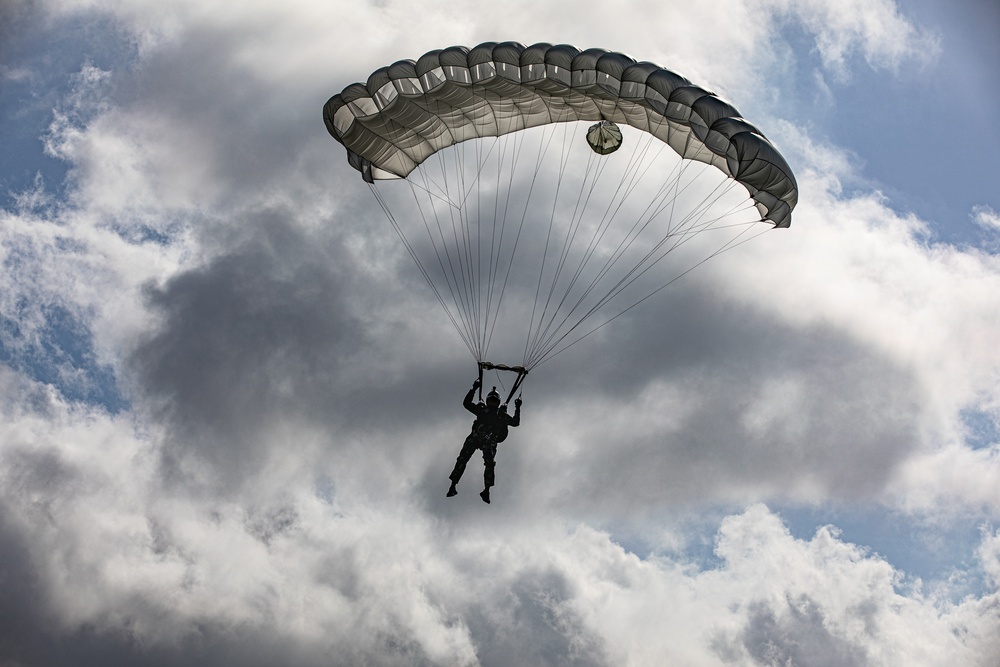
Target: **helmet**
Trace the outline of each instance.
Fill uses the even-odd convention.
[[[488,405],[494,401],[497,407],[501,402],[501,398],[495,387],[487,394],[486,401]]]

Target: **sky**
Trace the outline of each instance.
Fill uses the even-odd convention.
[[[1000,662],[1000,188],[998,6],[989,0],[849,0],[633,1],[588,7],[586,2],[493,3],[249,1],[238,5],[200,0],[5,0],[0,7],[0,656],[4,665],[995,665]],[[381,66],[437,48],[491,40],[600,46],[669,67],[730,101],[765,131],[795,171],[800,194],[791,229],[772,231],[706,264],[528,377],[520,425],[500,447],[491,505],[477,498],[480,461],[474,458],[455,498],[446,498],[447,476],[471,423],[461,404],[477,367],[320,115],[327,98]]]

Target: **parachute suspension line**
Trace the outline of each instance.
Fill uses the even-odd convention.
[[[491,137],[489,151],[483,151],[483,141],[472,141],[461,144],[472,144],[475,151],[477,168],[474,178],[474,184],[476,191],[476,206],[474,220],[470,214],[469,225],[474,224],[476,229],[476,277],[478,313],[477,322],[477,331],[481,352],[478,360],[484,359],[492,339],[492,329],[495,325],[496,317],[492,310],[496,278],[503,239],[503,226],[505,221],[506,211],[500,225],[500,233],[499,240],[497,234],[499,197],[495,194],[499,191],[503,149],[499,137]],[[483,204],[483,186],[481,177],[488,161],[496,151],[498,163],[496,189],[492,197],[493,205],[492,218],[490,222],[490,254],[486,276],[483,272],[483,250],[484,240],[483,227],[488,219]],[[488,126],[484,122],[483,131]]]
[[[455,156],[461,186],[466,193],[466,199],[461,210],[462,232],[460,242],[456,239],[456,246],[462,251],[469,289],[473,327],[477,341],[477,361],[483,358],[485,351],[485,343],[482,335],[484,318],[483,273],[481,254],[482,242],[482,229],[481,190],[479,182],[482,166],[482,151],[477,142],[471,142],[477,144],[474,148],[464,144],[456,144],[452,151],[462,153]],[[471,173],[466,163],[474,152],[475,170]],[[472,183],[466,184],[468,178]]]
[[[611,227],[630,194],[634,192],[641,178],[648,172],[649,164],[642,168],[642,164],[646,159],[649,148],[652,144],[652,137],[647,137],[647,141],[633,143],[633,151],[626,168],[603,214],[600,222],[558,306],[554,309],[544,330],[540,329],[529,361],[539,358],[551,347],[553,339],[568,319],[574,314],[604,276],[617,262],[624,253],[622,246],[641,221],[641,216],[625,236],[619,246],[581,294],[574,305],[558,324],[555,323],[556,318],[603,238]]]
[[[467,317],[473,338],[478,340],[477,309],[475,286],[471,263],[471,250],[468,244],[467,220],[467,212],[464,204],[458,207],[449,209],[451,228],[451,235],[455,244],[456,263],[460,269],[456,280],[460,280],[461,289],[467,311]],[[444,180],[445,184],[453,184],[458,190],[459,200],[465,202],[465,187],[464,150],[437,152],[438,158],[445,176]],[[448,175],[449,165],[445,153],[452,156],[454,161],[453,178]],[[483,351],[477,348],[477,354],[481,355]]]
[[[425,190],[429,195],[451,207],[457,209],[464,207],[467,199],[471,194],[471,187],[469,192],[465,192],[460,200],[456,201],[447,196],[445,192],[448,188],[433,178],[424,170],[424,178],[425,184],[413,183],[418,189]],[[478,182],[479,173],[477,173],[475,181]],[[481,167],[485,165],[485,161],[481,161]],[[414,169],[419,169],[424,165],[419,165]],[[442,160],[440,155],[437,160]]]
[[[573,122],[542,129],[537,149],[520,131],[492,138],[489,147],[476,140],[460,143],[416,168],[407,182],[441,273],[422,263],[430,259],[425,245],[410,242],[382,194],[370,183],[370,189],[465,344],[479,363],[485,359],[494,336],[522,233],[530,222],[540,234],[546,208],[550,209],[538,274],[534,299],[521,368],[530,369],[575,345],[718,254],[756,237],[746,238],[749,227],[762,221],[728,224],[730,214],[754,205],[747,199],[719,215],[715,202],[739,184],[729,178],[705,193],[699,185],[696,206],[683,205],[687,215],[677,215],[678,198],[696,185],[697,175],[712,166],[681,158],[665,180],[659,174],[654,187],[648,187],[659,151],[653,150],[652,135],[631,144],[632,157],[623,163],[624,173],[606,183],[615,192],[606,202],[601,194],[601,216],[585,244],[582,240],[586,212],[610,160],[588,150],[582,177],[568,175],[576,142],[565,140]],[[624,293],[672,252],[691,241],[698,232],[730,229],[739,232],[713,253],[647,293],[649,279]],[[621,295],[629,305],[595,326],[587,323]],[[553,190],[539,203],[544,173],[551,173]],[[617,247],[608,255],[600,245],[610,235],[617,237]],[[527,220],[534,201],[542,206],[542,220]],[[496,160],[495,188],[484,177]],[[443,276],[456,310],[448,304],[439,276]],[[625,205],[640,191],[647,193],[637,205]],[[555,229],[556,215],[566,230]],[[561,131],[562,147],[554,146]],[[652,224],[663,217],[667,225]],[[491,257],[482,256],[489,245]]]
[[[517,249],[517,243],[520,239],[525,220],[528,214],[529,205],[531,201],[531,197],[534,191],[541,165],[541,160],[543,152],[541,147],[539,147],[539,155],[536,159],[535,164],[535,168],[532,174],[531,182],[524,200],[524,206],[521,212],[521,218],[518,224],[518,230],[514,242],[514,247],[511,253],[511,261],[508,265],[506,274],[504,278],[504,289],[506,289],[507,281],[510,277],[510,271],[513,264],[513,259]],[[507,189],[507,201],[509,205],[512,187]],[[511,170],[511,183],[513,183],[514,173],[513,167]],[[499,313],[500,307],[500,300],[497,301],[497,313]],[[520,156],[519,148],[515,153],[515,158]],[[502,300],[503,294],[502,289],[500,297]],[[506,209],[505,211],[505,221],[506,219]]]
[[[498,156],[497,192],[501,191],[499,187],[504,162],[509,147],[511,167],[508,171],[508,179],[501,223],[499,239],[496,244],[496,265],[498,270],[490,284],[491,299],[495,289],[496,278],[499,274],[504,233],[506,226],[511,205],[511,199],[515,172],[514,165],[520,160],[521,150],[523,146],[523,137],[518,137],[519,133],[504,134],[503,143],[504,150]],[[497,323],[502,302],[510,276],[527,213],[531,192],[529,191],[515,235],[506,269],[501,287],[497,296],[493,322],[489,331],[488,342],[491,341]]]
[[[676,233],[677,229],[682,227],[688,221],[683,217],[675,226],[675,210],[677,198],[683,193],[685,188],[678,187],[686,170],[686,165],[682,161],[669,183],[664,183],[628,232],[600,272],[588,287],[587,294],[597,285],[631,248],[638,239],[669,205],[670,213],[667,218],[667,231],[661,240],[650,253],[640,260],[638,266],[642,265],[655,250]],[[598,308],[606,302],[607,294],[599,302]],[[667,205],[657,205],[658,200],[666,200]],[[614,286],[609,293],[614,291]]]
[[[500,137],[494,137],[490,151],[481,161],[480,175],[493,150],[497,148],[497,174],[492,199],[493,207],[490,229],[490,253],[487,278],[485,282],[485,316],[481,332],[484,356],[492,340],[493,327],[495,327],[495,320],[492,316],[493,295],[495,287],[496,276],[499,266],[499,251],[497,235],[499,211],[499,197],[496,193],[500,192],[503,156],[504,150],[501,143]],[[480,229],[485,219],[480,195],[479,216]],[[503,223],[501,221],[499,245],[502,248],[503,230]],[[482,182],[477,176],[477,181],[481,192]],[[506,211],[504,211],[504,222],[506,218]],[[480,246],[480,258],[482,252]]]
[[[669,196],[665,203],[657,205],[636,234],[632,233],[652,206],[643,214],[626,237],[630,237],[621,253],[617,251],[566,316],[543,342],[536,357],[530,361],[534,366],[569,347],[569,345],[553,353],[554,348],[600,309],[632,284],[675,249],[692,238],[694,234],[707,229],[720,229],[744,225],[743,233],[754,222],[713,226],[717,222],[738,211],[742,206],[732,206],[730,210],[707,221],[698,222],[704,217],[710,206],[735,185],[734,181],[725,181],[725,187],[720,194],[718,186],[685,216],[675,221],[674,210],[677,196],[687,188],[691,181],[683,187],[679,187],[688,162],[682,159],[683,168],[677,171],[676,178],[664,183],[653,202],[661,201]],[[671,211],[667,233],[636,265],[623,276],[582,316],[568,329],[559,336],[560,330],[614,263],[618,261],[646,227],[668,207]],[[570,344],[570,345],[587,336],[662,289],[667,285],[662,285],[610,319]],[[710,258],[729,248],[742,243],[735,243],[737,236],[712,254]],[[677,236],[674,242],[655,259],[651,259],[671,238]],[[696,267],[692,267],[667,282],[669,284]],[[745,210],[752,208],[752,204],[745,204]],[[694,266],[698,266],[709,258],[705,258]],[[702,171],[707,168],[708,164],[702,164]]]
[[[467,287],[470,306],[470,318],[477,336],[478,343],[481,320],[480,301],[478,290],[478,276],[475,265],[473,251],[472,237],[473,231],[469,208],[465,205],[471,193],[471,189],[466,187],[466,144],[460,144],[461,150],[453,152],[455,157],[458,186],[463,194],[462,200],[463,204],[458,208],[459,225],[461,244],[458,244],[458,235],[456,231],[456,245],[460,248],[459,253],[462,257],[463,277],[463,282]],[[479,347],[479,354],[482,355],[482,351]]]
[[[618,185],[586,250],[558,305],[554,309],[544,329],[539,327],[531,356],[536,357],[543,353],[552,337],[591,292],[595,284],[607,270],[607,266],[584,292],[571,310],[556,327],[554,332],[552,327],[558,314],[573,290],[577,281],[605,235],[613,223],[625,200],[635,188],[640,178],[649,170],[651,162],[640,174],[639,167],[646,157],[648,150],[652,143],[652,137],[647,135],[646,141],[633,143],[633,153],[627,164],[636,165],[635,170],[629,167],[619,180]],[[598,174],[591,183],[589,197],[597,183]],[[603,168],[607,161],[601,160],[598,164]],[[618,206],[613,205],[621,194]],[[613,255],[609,262],[616,261]]]
[[[564,292],[561,300],[548,318],[548,322],[543,329],[542,325],[545,320],[554,296],[558,281],[561,276],[583,220],[586,205],[593,193],[603,168],[608,162],[602,159],[593,151],[588,151],[587,165],[584,172],[577,195],[573,211],[570,217],[566,235],[557,265],[551,283],[546,300],[538,326],[533,333],[531,346],[532,354],[537,345],[539,338],[546,334],[558,310],[575,284],[576,276],[571,279],[569,285]]]
[[[675,215],[677,199],[697,177],[692,178],[685,187],[678,187],[679,183],[687,169],[686,163],[681,169],[677,181],[674,185],[668,201],[653,208],[656,199],[651,203],[652,212],[640,230],[642,232],[669,207],[670,212],[667,218],[667,231],[659,241],[651,247],[629,274],[635,272],[663,247],[670,239],[676,238],[673,244],[668,248],[667,253],[676,248],[686,239],[691,239],[685,234],[690,234],[697,230],[695,221],[703,217],[709,206],[724,194],[718,192],[718,185],[684,215],[679,217]],[[701,174],[707,169],[707,165],[702,165]],[[630,247],[637,236],[628,243]]]
[[[712,218],[703,220],[712,205],[727,193],[738,187],[735,182],[727,180],[720,183],[712,191],[705,195],[700,203],[695,206],[650,250],[639,264],[640,267],[673,237],[674,241],[660,257],[654,260],[636,276],[636,279],[664,258],[670,252],[693,239],[695,235],[708,231],[757,224],[753,221],[722,225],[715,224],[743,210],[750,210],[752,206],[747,199],[743,204],[738,204]],[[674,205],[671,203],[671,221],[673,217]],[[703,165],[702,172],[706,169],[708,165]],[[632,283],[634,279],[624,286],[626,287]]]
[[[579,263],[559,303],[552,314],[543,333],[547,333],[554,321],[557,314],[565,303],[590,260],[613,221],[613,217],[608,215],[610,208],[610,203],[600,223],[596,226],[594,232],[586,249],[583,253]],[[594,174],[589,187],[583,186],[587,191],[587,197],[580,212],[581,220],[583,215],[597,184],[601,178],[608,161],[597,157],[597,169]],[[619,180],[619,189],[624,180],[624,178]],[[589,170],[585,175],[585,180],[590,174]],[[590,157],[594,159],[594,153],[590,152]],[[633,146],[633,159],[635,154],[635,146]]]
[[[537,327],[533,330],[531,347],[526,356],[526,361],[530,366],[530,361],[535,355],[539,342],[548,332],[561,306],[571,292],[587,259],[587,252],[566,287],[562,289],[562,297],[550,314],[549,311],[559,278],[562,276],[568,258],[575,242],[589,202],[608,162],[593,151],[587,151],[588,156],[587,165],[582,176],[573,212],[567,227],[567,233],[546,300],[544,308]],[[575,142],[567,144],[570,151],[575,147]],[[591,244],[595,243],[592,236]]]
[[[437,156],[442,169],[446,174],[445,183],[455,183],[461,194],[461,205],[457,210],[458,218],[457,223],[454,215],[456,211],[452,210],[452,235],[455,245],[456,263],[459,268],[458,275],[454,276],[456,283],[460,281],[468,313],[470,331],[477,343],[476,360],[484,358],[485,352],[482,334],[483,326],[481,271],[480,254],[478,250],[480,235],[480,226],[476,217],[475,225],[473,219],[474,211],[467,205],[474,189],[479,192],[477,184],[482,167],[481,162],[477,159],[471,187],[467,184],[468,173],[467,158],[470,151],[469,143],[463,142],[455,146],[454,150],[437,152]],[[447,171],[450,165],[446,160],[446,156],[451,156],[453,163],[453,177],[447,177]],[[471,149],[478,155],[482,154],[477,142],[471,142],[477,145]],[[473,234],[477,235],[474,245]]]
[[[564,269],[567,258],[576,238],[576,231],[582,222],[585,209],[581,210],[581,200],[585,205],[591,198],[607,160],[597,159],[597,169],[592,169],[596,155],[591,151],[588,156],[587,166],[581,179],[573,214],[570,219],[559,260],[553,274],[545,304],[537,326],[531,330],[531,344],[525,354],[525,365],[530,367],[536,357],[540,342],[547,334],[559,309],[558,305],[549,315],[549,310],[558,281]],[[587,261],[587,253],[585,252],[580,264],[564,290],[559,304],[563,303],[571,292],[580,272]],[[594,237],[600,233],[601,225],[599,225]],[[573,149],[573,143],[568,148]]]
[[[571,142],[567,142],[568,125],[562,122],[563,138],[563,150],[560,152],[555,191],[552,198],[552,206],[550,211],[542,257],[533,305],[525,344],[524,361],[527,362],[529,349],[532,343],[532,335],[535,330],[535,317],[538,309],[542,283],[556,216],[556,212],[571,148]],[[533,181],[537,177],[550,146],[560,124],[553,124],[551,133],[544,132],[550,136],[541,143],[533,177]],[[539,318],[539,328],[545,313],[544,308]],[[552,279],[554,280],[559,276],[557,271]]]
[[[685,237],[675,240],[673,244],[656,259],[649,261],[670,238],[676,235],[676,230],[683,227],[684,222],[689,222],[702,207],[705,201],[711,202],[717,200],[720,195],[713,191],[696,208],[677,225],[668,227],[668,231],[658,243],[628,271],[609,289],[600,298],[597,302],[568,329],[556,338],[558,331],[569,318],[577,309],[582,301],[578,301],[546,342],[543,353],[551,350],[603,307],[663,259],[680,244]],[[639,231],[640,234],[664,208],[660,206],[646,222]],[[607,274],[607,269],[594,279],[588,288],[587,295],[596,286],[597,282]],[[624,254],[624,249],[620,254],[616,254],[611,263],[616,263]],[[628,243],[625,248],[626,251],[638,237],[638,232]],[[678,175],[679,180],[684,170],[683,168]],[[676,193],[676,185],[671,189]],[[675,197],[671,196],[671,201],[675,201]],[[674,210],[671,206],[671,216]],[[610,270],[610,265],[605,267]],[[704,211],[700,214],[704,216]],[[666,188],[664,192],[670,189]]]
[[[502,379],[498,369],[494,368],[493,370],[496,377],[498,383],[503,392],[506,392],[506,386]]]
[[[411,185],[411,193],[413,194],[417,209],[422,219],[441,271],[459,315],[464,328],[463,336],[468,342],[474,356],[479,357],[475,344],[476,336],[468,312],[468,306],[461,289],[454,266],[458,258],[453,258],[444,237],[443,227],[437,208],[430,201],[430,207],[433,214],[438,234],[437,241],[425,214],[417,193],[418,188],[412,187],[412,178],[405,179]],[[413,173],[418,173],[427,185],[428,175],[422,167],[418,167]],[[447,269],[445,260],[447,258]]]
[[[458,267],[458,272],[454,279],[460,285],[465,304],[471,334],[478,343],[477,308],[475,284],[471,266],[471,252],[469,248],[466,219],[467,215],[466,207],[463,205],[457,208],[449,209],[451,228],[451,237],[454,243],[455,263]],[[438,153],[444,171],[451,167],[451,175],[446,175],[445,181],[458,189],[464,200],[465,192],[463,151],[451,151],[446,154]],[[451,155],[453,165],[445,159]],[[482,350],[477,347],[477,355],[482,355]]]
[[[545,355],[532,366],[536,367],[565,351],[626,313],[669,286],[673,283],[711,259],[726,251],[739,246],[773,230],[774,226],[770,226],[748,238],[742,240],[737,243],[734,239],[721,248],[660,286],[649,294],[638,300],[618,313],[565,346]],[[741,237],[749,228],[749,227],[740,233]],[[761,220],[750,224],[765,223]]]
[[[462,199],[457,205],[458,208],[463,208],[467,200],[472,194],[473,189],[476,189],[478,193],[480,178],[483,169],[486,163],[486,158],[493,149],[487,152],[486,156],[482,156],[481,142],[487,138],[496,139],[496,137],[480,137],[479,141],[463,142],[457,145],[463,146],[468,143],[476,144],[476,151],[478,168],[472,180],[473,185],[464,190],[464,194]],[[495,140],[492,145],[496,146]]]
[[[496,291],[508,211],[513,180],[512,170],[508,176],[507,197],[503,204],[502,217],[500,211],[501,200],[498,193],[503,192],[502,183],[503,167],[512,139],[510,133],[496,138],[498,148],[496,158],[496,181],[494,186],[489,269],[489,278],[487,282],[487,319],[483,331],[487,349],[492,341],[506,284],[506,280],[497,295]],[[493,301],[496,293],[496,311],[493,310]],[[515,150],[518,142],[514,136]]]
[[[477,330],[479,343],[482,347],[483,341],[481,333],[484,329],[483,313],[481,308],[484,301],[482,290],[483,278],[482,255],[482,194],[479,177],[482,167],[482,147],[480,141],[473,141],[476,160],[475,162],[477,170],[472,180],[472,185],[475,190],[475,209],[467,217],[467,224],[470,229],[470,241],[474,225],[475,243],[475,279],[473,283],[476,289],[477,313]]]
[[[410,181],[410,187],[424,191],[428,195],[429,199],[436,199],[448,206],[458,208],[459,204],[448,199],[444,193],[444,189],[435,181],[424,174],[423,179],[425,182],[424,186],[408,179],[404,179]],[[422,165],[418,165],[414,170],[420,170]],[[432,190],[429,184],[435,186]]]
[[[425,226],[428,236],[437,258],[439,266],[447,284],[451,295],[470,340],[474,340],[468,314],[468,306],[461,291],[461,285],[454,267],[459,258],[452,256],[452,252],[445,238],[444,229],[438,208],[432,201],[428,201],[437,231],[436,239],[428,221],[428,216],[424,213],[423,208],[416,196],[416,192],[411,184],[411,189]],[[439,185],[445,201],[452,203],[448,208],[449,218],[453,216],[453,212],[457,205],[451,197],[450,189],[448,185],[447,173],[439,157],[438,159],[443,177],[443,185]],[[423,190],[428,191],[430,182],[438,185],[423,164],[419,165],[413,173],[419,175],[425,186]],[[411,183],[415,180],[411,177],[406,181]],[[445,258],[449,267],[445,269]]]
[[[413,248],[385,201],[373,184],[368,184],[373,195],[402,242],[404,246],[433,292],[462,340],[473,355],[476,355],[473,344],[468,338],[465,331],[456,319]]]
[[[499,279],[506,226],[510,209],[511,192],[513,188],[514,172],[513,168],[507,170],[507,185],[503,185],[504,164],[510,159],[512,166],[520,152],[524,139],[518,135],[509,133],[498,139],[500,146],[497,155],[496,183],[493,197],[494,211],[491,232],[490,260],[491,274],[488,283],[488,299],[492,320],[484,330],[488,347],[492,340],[507,284],[507,280],[513,260],[513,249],[508,263],[505,278],[498,292],[497,287]],[[506,195],[501,213],[499,193],[505,191]],[[520,234],[519,228],[514,244],[515,251]]]
[[[469,145],[469,152],[473,153],[475,160],[475,171],[472,175],[472,182],[469,188],[470,198],[475,190],[475,206],[463,207],[466,212],[466,227],[469,235],[468,248],[470,259],[475,261],[470,263],[470,270],[473,276],[473,289],[475,294],[476,312],[476,326],[477,336],[480,343],[481,355],[485,355],[485,324],[489,313],[485,311],[486,301],[484,293],[483,261],[482,254],[483,237],[482,228],[484,223],[482,209],[482,191],[480,178],[484,164],[483,147],[480,141],[476,140],[464,143]]]
[[[599,325],[560,349],[546,354],[535,365],[552,358],[603,327],[654,295],[710,259],[751,240],[774,228],[762,220],[757,220],[718,226],[711,229],[744,227],[739,233],[713,252],[633,303]],[[613,298],[667,256],[674,248],[690,239],[701,230],[686,230],[682,233],[683,241],[679,240],[607,298],[601,305]],[[713,218],[710,222],[721,220],[734,213],[753,208],[753,204],[743,203],[732,207],[726,212]],[[589,314],[582,318],[568,331],[550,347],[551,351],[587,318]],[[765,229],[750,237],[740,240],[751,227],[764,223]],[[725,182],[726,191],[735,188],[734,182]],[[710,193],[705,200],[717,200]],[[657,245],[661,246],[665,243],[666,237]],[[705,215],[703,210],[700,215]]]

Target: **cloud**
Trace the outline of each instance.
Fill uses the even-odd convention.
[[[131,357],[138,385],[149,398],[156,422],[173,424],[177,430],[177,447],[199,450],[222,470],[257,469],[261,462],[254,449],[269,446],[273,424],[311,416],[330,428],[341,427],[333,409],[338,402],[348,400],[349,390],[338,377],[351,363],[351,358],[364,353],[365,343],[358,320],[351,316],[343,293],[350,282],[350,256],[337,257],[302,238],[280,211],[262,212],[244,224],[260,227],[261,236],[202,267],[175,277],[161,287],[147,287],[147,300],[164,325],[141,341]]]
[[[806,540],[792,538],[779,517],[760,504],[726,518],[717,526],[715,568],[698,568],[680,556],[630,554],[593,527],[565,525],[557,515],[468,517],[450,523],[431,519],[418,504],[375,502],[334,491],[331,497],[310,493],[302,475],[281,494],[249,504],[192,496],[183,488],[172,490],[157,473],[154,436],[137,439],[125,420],[77,413],[50,397],[43,419],[17,413],[19,428],[4,427],[5,565],[38,590],[24,618],[50,618],[45,632],[32,623],[5,648],[7,656],[44,656],[48,664],[60,664],[53,647],[72,652],[76,661],[112,655],[124,660],[170,665],[194,658],[225,664],[265,664],[276,659],[301,665],[374,661],[380,664],[505,664],[513,657],[534,664],[613,664],[667,660],[691,663],[826,659],[832,664],[883,663],[900,659],[927,665],[961,658],[965,664],[990,664],[997,623],[982,611],[995,601],[995,591],[956,604],[925,597],[919,585],[861,547],[843,542],[831,527]],[[980,552],[984,568],[992,572],[994,536],[985,534]],[[480,513],[499,509],[476,503]]]
[[[670,311],[680,320],[714,322],[709,328],[696,333],[672,326],[663,331],[668,340],[712,340],[700,350],[677,345],[658,350],[625,337],[633,356],[662,371],[644,379],[640,369],[635,381],[649,384],[615,399],[594,396],[594,402],[562,408],[569,413],[564,437],[582,450],[570,454],[578,470],[569,488],[553,488],[553,495],[577,506],[589,496],[604,507],[620,501],[633,512],[663,504],[697,502],[697,498],[740,502],[755,497],[787,497],[806,502],[823,498],[877,497],[895,469],[920,442],[919,426],[913,421],[913,412],[925,399],[907,371],[855,345],[833,331],[820,328],[782,332],[771,325],[757,327],[752,313],[733,308],[712,318],[695,315],[672,299]],[[588,492],[592,489],[602,489],[597,497]]]
[[[919,28],[901,14],[895,3],[889,1],[836,3],[819,0],[804,2],[791,2],[783,1],[772,3],[775,9],[798,19],[816,40],[816,47],[826,69],[843,78],[848,75],[847,59],[855,51],[859,52],[871,66],[895,69],[906,62],[926,63],[938,56],[940,49],[937,38],[933,34]]]
[[[1000,214],[998,214],[989,206],[982,205],[973,207],[971,218],[978,225],[988,230],[995,231],[1000,229]]]
[[[906,586],[888,564],[853,545],[839,541],[834,530],[822,527],[810,541],[791,540],[775,517],[755,506],[742,515],[724,520],[717,549],[727,560],[727,571],[753,566],[759,581],[778,579],[784,584],[757,595],[751,594],[744,610],[746,621],[736,640],[760,663],[792,660],[812,664],[880,664],[906,654],[914,662],[934,665],[946,660],[950,650],[965,654],[973,662],[988,659],[992,638],[982,633],[970,644],[945,638],[950,623],[965,610],[953,609],[954,616],[937,612],[916,593],[905,595],[898,592]],[[823,580],[815,579],[816,567],[825,570]],[[768,556],[766,565],[757,559],[766,552]],[[923,634],[919,636],[910,633],[918,626]]]
[[[992,534],[986,531],[979,549],[978,555],[982,563],[983,568],[993,587],[1000,588],[1000,530]]]
[[[889,507],[904,517],[989,522],[997,513],[995,451],[966,444],[963,409],[994,414],[997,391],[997,266],[991,257],[929,242],[928,221],[896,214],[858,175],[857,158],[786,124],[778,129],[804,193],[791,230],[776,231],[704,266],[648,308],[630,313],[528,378],[523,424],[501,448],[494,505],[479,503],[475,467],[454,499],[445,499],[446,475],[470,424],[459,404],[475,367],[318,115],[327,96],[382,64],[447,44],[494,38],[600,44],[653,59],[749,96],[739,81],[758,78],[784,28],[774,16],[805,26],[830,72],[854,67],[853,54],[890,69],[933,52],[927,37],[887,2],[845,12],[832,3],[636,6],[637,21],[606,22],[565,4],[442,9],[426,4],[339,5],[248,3],[236,13],[208,3],[51,4],[56,21],[93,11],[114,16],[115,36],[136,46],[120,62],[80,63],[47,135],[51,153],[71,165],[68,196],[58,201],[40,184],[4,213],[2,311],[38,349],[51,348],[55,305],[89,345],[86,362],[59,366],[90,381],[105,367],[129,408],[112,412],[15,362],[0,371],[0,521],[4,582],[0,618],[24,610],[4,637],[3,658],[38,664],[85,660],[153,664],[593,664],[944,663],[988,664],[996,657],[996,536],[986,530],[976,553],[952,555],[982,570],[984,586],[956,602],[946,576],[925,586],[829,527],[800,540],[760,501]],[[674,547],[631,553],[598,527],[628,522],[643,536],[671,531]],[[673,516],[725,514],[723,519],[675,529]],[[708,563],[679,548],[707,541],[717,546]]]
[[[912,457],[899,471],[888,490],[897,503],[907,510],[915,512],[926,512],[944,519],[950,515],[961,515],[967,512],[982,512],[989,516],[995,516],[1000,506],[1000,495],[997,484],[1000,480],[1000,446],[994,445],[974,450],[964,446],[953,444]]]

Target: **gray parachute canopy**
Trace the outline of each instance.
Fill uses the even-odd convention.
[[[797,199],[797,183],[787,162],[765,136],[731,105],[675,73],[649,62],[637,62],[626,55],[601,49],[580,50],[570,45],[537,44],[527,47],[515,42],[486,42],[471,49],[459,46],[428,52],[416,61],[404,60],[374,71],[365,83],[352,84],[326,102],[323,115],[329,133],[347,148],[349,161],[369,183],[377,179],[404,178],[434,152],[470,139],[501,135],[551,123],[578,121],[604,121],[625,124],[656,136],[684,158],[709,163],[746,187],[763,220],[788,228]]]

